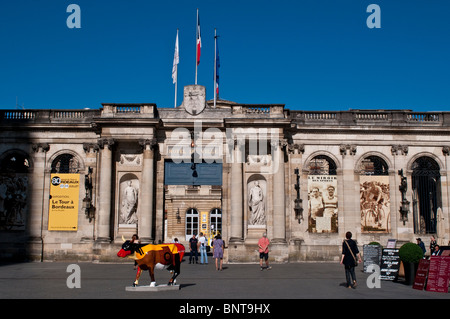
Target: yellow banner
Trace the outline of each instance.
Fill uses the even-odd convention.
[[[53,231],[77,231],[78,223],[79,185],[80,175],[78,174],[51,174],[50,197],[48,230]]]

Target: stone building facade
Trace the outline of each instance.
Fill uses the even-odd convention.
[[[212,101],[206,101],[203,86],[186,86],[182,105],[175,108],[159,108],[154,104],[103,104],[99,110],[4,110],[0,112],[0,188],[0,255],[2,259],[114,261],[123,239],[137,232],[143,242],[169,242],[176,238],[186,245],[193,233],[205,232],[210,239],[219,232],[226,243],[225,262],[257,262],[257,239],[266,231],[271,242],[270,258],[275,262],[338,261],[344,234],[350,230],[360,246],[375,241],[384,244],[391,238],[400,242],[413,241],[420,236],[426,243],[431,233],[443,244],[449,243],[449,204],[450,186],[447,179],[450,172],[450,112],[413,112],[409,110],[357,110],[324,112],[288,110],[283,104],[251,105],[219,100],[215,108]]]

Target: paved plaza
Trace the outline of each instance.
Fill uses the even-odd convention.
[[[279,300],[314,299],[450,299],[450,293],[435,293],[416,290],[402,282],[381,281],[381,288],[368,288],[367,279],[371,274],[361,272],[362,266],[357,266],[358,285],[356,289],[345,288],[345,276],[343,266],[337,263],[307,263],[273,264],[271,270],[261,271],[258,264],[225,264],[223,271],[216,271],[212,261],[208,265],[190,264],[185,259],[181,266],[181,273],[177,281],[180,286],[180,290],[153,292],[132,292],[124,290],[134,282],[135,272],[132,261],[126,264],[114,263],[68,263],[54,262],[1,264],[0,269],[0,299],[115,299],[171,299],[190,300],[194,299],[241,300],[262,300],[275,299]],[[77,264],[80,271],[79,283],[81,288],[69,288],[67,282],[76,283],[72,275],[76,273],[67,266]],[[165,270],[156,270],[156,284],[166,284],[171,275]],[[149,286],[150,280],[148,271],[141,275],[140,284]]]

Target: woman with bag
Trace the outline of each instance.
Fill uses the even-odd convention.
[[[341,259],[340,264],[344,264],[345,272],[347,283],[347,288],[356,288],[357,283],[356,282],[355,267],[357,266],[358,262],[362,262],[358,248],[356,242],[352,240],[352,233],[347,231],[346,238],[342,245],[342,255]],[[357,261],[356,255],[359,259]]]
[[[223,262],[223,257],[224,243],[219,233],[218,235],[216,235],[212,245],[213,249],[213,257],[215,260],[216,270],[221,271],[224,269],[222,268]]]

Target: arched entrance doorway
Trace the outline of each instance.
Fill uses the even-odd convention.
[[[442,207],[442,202],[440,172],[440,168],[437,162],[429,156],[422,156],[414,161],[412,165],[412,193],[413,205],[414,227],[414,232],[417,234],[421,234],[436,233],[437,227],[437,210]]]

